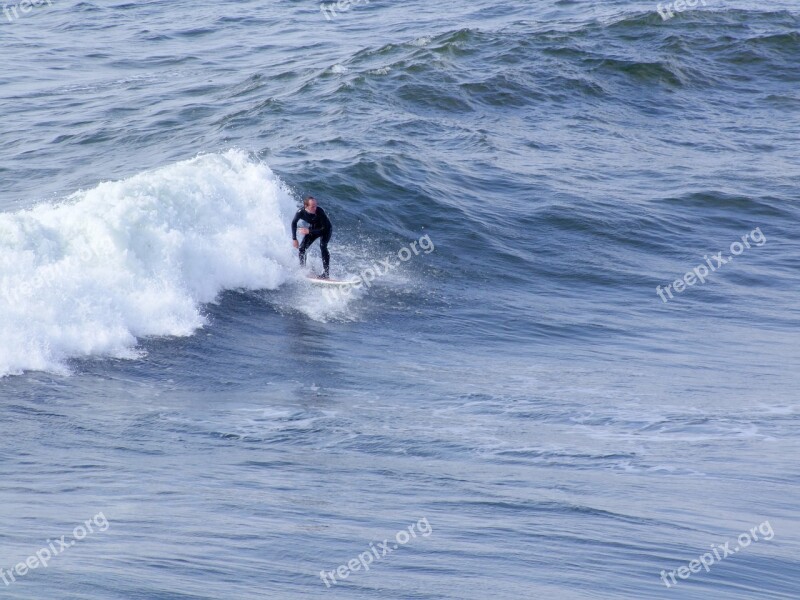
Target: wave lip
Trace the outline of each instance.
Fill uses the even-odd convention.
[[[102,183],[90,190],[76,192],[59,204],[42,204],[29,210],[0,214],[0,377],[33,369],[66,373],[66,359],[93,356],[131,358],[137,356],[136,341],[143,336],[187,336],[206,323],[201,306],[212,301],[225,289],[277,289],[296,269],[286,224],[295,204],[288,189],[267,166],[250,160],[243,151],[231,150],[223,154],[208,154],[119,181]]]

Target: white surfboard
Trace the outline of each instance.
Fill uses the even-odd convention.
[[[313,285],[324,287],[344,287],[353,286],[359,283],[359,279],[340,280],[334,279],[325,279],[313,276],[307,276],[309,282]]]

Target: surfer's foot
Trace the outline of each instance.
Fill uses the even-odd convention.
[[[329,275],[326,273],[324,273],[319,276],[319,279],[329,279]]]

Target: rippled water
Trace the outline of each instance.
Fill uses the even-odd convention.
[[[54,2],[10,19],[0,14],[0,110],[0,547],[0,590],[7,598],[130,599],[376,598],[795,598],[798,594],[798,343],[797,272],[800,15],[794,2],[703,2],[665,21],[648,2],[358,3],[327,19],[317,3],[282,2]],[[334,221],[333,273],[352,276],[390,261],[395,266],[368,288],[331,300],[304,282],[289,244],[288,223],[301,195],[315,194]],[[328,588],[320,577],[424,519],[430,528]],[[2,575],[81,524],[97,531],[6,586]],[[661,578],[747,532],[762,539],[669,586]],[[679,292],[675,281],[712,264],[717,253],[731,260]],[[398,261],[398,253],[425,238],[431,249]]]

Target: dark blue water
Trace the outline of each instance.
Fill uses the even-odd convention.
[[[794,2],[701,2],[663,21],[654,2],[358,3],[327,17],[316,2],[54,2],[0,17],[0,409],[0,592],[7,598],[194,600],[302,598],[796,598],[800,587],[798,508],[798,332],[800,77],[800,12]],[[290,244],[289,223],[301,197],[314,193],[333,220],[333,275],[370,278],[369,287],[333,296],[306,283]],[[75,541],[78,526],[94,531],[36,567],[17,566],[62,537]],[[385,540],[398,545],[365,569],[346,566]],[[708,570],[690,563],[719,550]],[[345,572],[328,588],[320,574]],[[322,268],[314,247],[310,267]]]

